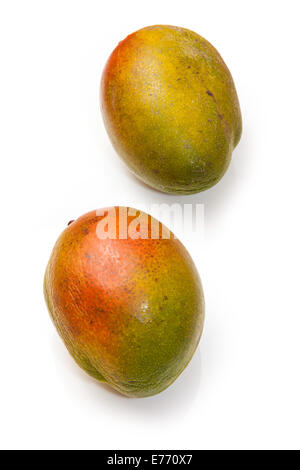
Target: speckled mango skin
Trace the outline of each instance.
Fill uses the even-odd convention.
[[[239,103],[233,80],[227,67],[216,49],[207,41],[196,33],[180,27],[157,25],[142,29],[130,35],[117,46],[109,58],[102,76],[100,92],[101,108],[106,128],[115,149],[135,175],[147,184],[160,191],[176,194],[190,194],[205,190],[217,183],[224,174],[230,162],[232,151],[240,140],[242,125]]]
[[[61,234],[53,250],[45,273],[44,288],[45,299],[52,319],[67,348],[79,366],[93,377],[108,384],[122,394],[132,397],[143,397],[157,394],[169,386],[183,370],[191,359],[201,337],[204,319],[204,298],[200,279],[192,259],[182,244],[171,234],[170,239],[162,239],[162,223],[159,224],[160,234],[158,239],[120,239],[117,223],[117,239],[100,239],[97,235],[97,225],[103,216],[93,211],[75,220]],[[148,215],[150,236],[151,224],[155,219]],[[128,226],[133,218],[128,217]]]

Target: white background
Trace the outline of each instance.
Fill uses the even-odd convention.
[[[0,446],[9,449],[221,449],[300,448],[300,381],[299,222],[300,134],[299,13],[297,1],[171,0],[132,1],[2,0],[0,4],[0,66],[1,244],[1,305]],[[69,221],[90,210],[116,204],[136,206],[160,202],[201,203],[205,205],[205,239],[188,232],[182,240],[195,260],[203,282],[207,306],[204,335],[192,362],[176,382],[162,394],[146,399],[125,399],[90,378],[73,363],[50,321],[43,298],[42,287],[44,270],[54,242]],[[98,93],[100,76],[109,53],[126,35],[142,27],[156,23],[184,26],[204,36],[218,49],[232,72],[239,95],[244,124],[243,135],[228,172],[217,186],[203,193],[184,197],[164,195],[144,186],[133,177],[116,155],[105,132],[99,110]]]

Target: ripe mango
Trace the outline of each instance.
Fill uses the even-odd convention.
[[[118,44],[107,61],[101,80],[100,98],[103,117],[108,134],[117,152],[136,176],[152,187],[164,192],[176,194],[191,194],[210,188],[222,178],[230,162],[232,152],[240,139],[242,127],[240,108],[236,90],[230,72],[216,49],[206,40],[194,32],[180,27],[158,25],[144,28],[130,35]]]
[[[69,224],[58,239],[53,250],[45,273],[44,288],[46,303],[55,326],[70,353],[80,367],[93,377],[108,384],[122,394],[133,397],[143,397],[157,394],[169,386],[179,375],[191,359],[201,337],[204,318],[204,298],[200,279],[192,259],[180,241],[157,220],[141,211],[135,216],[129,214],[129,209],[117,207],[88,213]],[[141,229],[141,217],[148,221]],[[127,217],[120,223],[121,213]],[[105,229],[106,225],[113,228],[111,232]]]

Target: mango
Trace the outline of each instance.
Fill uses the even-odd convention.
[[[191,359],[201,337],[204,319],[204,297],[200,279],[196,267],[184,246],[167,228],[154,218],[144,212],[122,207],[113,207],[88,213],[71,222],[62,233],[55,244],[46,270],[44,282],[44,294],[51,318],[66,347],[78,365],[94,378],[109,385],[122,394],[132,397],[143,397],[156,394],[164,390],[180,375]]]
[[[100,91],[101,109],[106,129],[115,149],[133,173],[145,183],[154,188],[163,192],[177,194],[190,194],[205,190],[216,184],[223,176],[230,162],[233,150],[240,140],[242,125],[239,101],[231,74],[217,50],[206,40],[194,32],[180,27],[161,25],[157,25],[144,28],[130,35],[119,43],[109,58],[102,75]]]

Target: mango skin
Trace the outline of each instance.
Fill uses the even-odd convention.
[[[96,232],[98,223],[104,218],[93,211],[72,222],[61,234],[53,250],[45,273],[44,286],[45,299],[53,322],[68,350],[80,367],[93,377],[108,384],[122,394],[132,397],[143,397],[157,394],[169,386],[183,370],[191,359],[201,337],[204,319],[204,297],[200,279],[192,259],[182,244],[172,234],[170,239],[162,239],[162,224],[159,222],[160,234],[158,239],[150,239],[151,222],[157,220],[149,216],[149,239],[99,239]],[[128,226],[132,219],[128,217]]]
[[[205,190],[217,183],[224,174],[230,162],[232,152],[240,139],[242,128],[241,114],[237,95],[231,74],[216,49],[207,41],[196,33],[180,27],[159,25],[144,28],[130,35],[118,44],[107,61],[101,80],[100,97],[103,118],[109,136],[115,149],[135,175],[148,185],[163,192],[178,194],[190,194]]]

